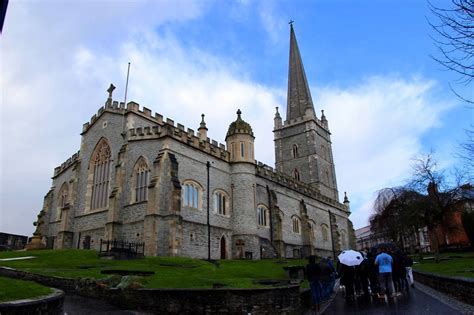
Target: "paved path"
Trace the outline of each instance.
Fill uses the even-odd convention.
[[[375,297],[367,299],[361,297],[353,301],[346,301],[341,293],[337,294],[331,304],[329,304],[322,314],[415,314],[427,314],[431,315],[438,314],[446,314],[450,315],[465,314],[474,314],[474,307],[458,301],[441,293],[423,285],[416,283],[416,287],[410,290],[409,294],[403,294],[402,296],[391,299],[382,300]],[[305,314],[317,314],[309,311]]]
[[[410,290],[410,293],[393,299],[383,300],[376,298],[365,300],[361,297],[354,301],[346,301],[341,293],[333,295],[332,300],[322,304],[322,314],[388,314],[392,315],[397,314],[427,314],[431,315],[442,314],[452,315],[465,314],[469,314],[474,315],[474,306],[469,305],[458,301],[426,286],[416,283],[416,288]],[[65,314],[70,315],[81,314],[94,315],[98,314],[117,315],[139,315],[148,314],[142,312],[122,310],[115,306],[103,301],[90,298],[86,298],[74,295],[67,295],[65,301],[64,308]],[[312,315],[317,313],[308,310],[304,315]]]
[[[104,301],[96,299],[90,298],[81,297],[76,295],[66,295],[64,303],[64,313],[68,315],[81,315],[85,314],[90,315],[97,315],[101,314],[112,315],[129,315],[148,314],[136,311],[131,311],[123,310],[119,308]]]

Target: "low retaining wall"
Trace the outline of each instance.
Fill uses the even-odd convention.
[[[415,280],[432,288],[449,295],[457,299],[469,304],[474,305],[474,279],[470,278],[460,277],[454,277],[442,276],[430,273],[418,271],[413,271],[414,277]]]
[[[65,295],[63,291],[55,289],[55,291],[50,295],[37,298],[27,299],[15,301],[0,303],[0,314],[5,315],[9,315],[42,314],[50,314],[55,315],[64,314],[63,307]]]
[[[127,289],[103,288],[93,280],[79,280],[57,277],[44,276],[8,268],[0,267],[0,275],[15,278],[35,281],[45,285],[63,289],[65,291],[87,297],[103,299],[124,309],[142,310],[162,314],[247,314],[301,314],[301,308],[300,289],[299,284],[273,288],[241,289],[220,288],[216,289]]]
[[[131,309],[163,314],[278,314],[300,314],[300,305],[299,286],[289,286],[291,287],[255,289],[144,289],[128,290],[110,289],[101,292],[108,301],[125,309]]]
[[[69,292],[75,292],[78,285],[79,281],[75,279],[64,278],[51,276],[45,276],[26,272],[6,267],[0,267],[0,276],[2,276],[24,280],[33,281],[49,287],[58,288],[64,291]]]

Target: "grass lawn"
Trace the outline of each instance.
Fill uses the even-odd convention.
[[[413,260],[420,263],[413,266],[415,270],[428,272],[437,274],[441,275],[452,276],[461,276],[465,277],[474,278],[474,252],[470,252],[466,253],[444,253],[440,254],[441,261],[437,264],[434,260],[420,260],[417,256],[413,257]],[[434,257],[434,253],[429,255],[424,255],[424,257]]]
[[[13,279],[10,278],[0,277],[0,302],[12,301],[17,300],[31,298],[40,296],[47,295],[53,292],[52,289],[35,283],[35,282]]]
[[[245,288],[266,287],[262,285],[254,284],[253,281],[259,279],[286,279],[286,274],[282,267],[292,265],[305,265],[307,260],[288,260],[284,261],[272,260],[220,260],[218,266],[206,261],[180,257],[148,257],[136,260],[109,260],[99,259],[96,251],[90,250],[39,250],[37,251],[5,252],[0,253],[0,259],[5,258],[27,256],[36,256],[34,259],[11,261],[0,261],[0,265],[39,274],[76,278],[90,277],[95,278],[106,278],[108,275],[101,274],[101,270],[116,269],[147,271],[155,271],[154,275],[142,278],[143,286],[150,288],[211,288],[214,283],[219,283],[229,287]]]

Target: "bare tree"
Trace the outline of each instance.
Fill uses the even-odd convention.
[[[465,201],[463,190],[468,189],[472,189],[470,185],[464,185],[464,178],[462,173],[457,174],[454,184],[449,184],[444,174],[438,170],[436,161],[431,154],[414,159],[413,170],[413,176],[411,181],[407,186],[411,190],[418,192],[422,197],[419,198],[414,206],[420,214],[422,221],[427,228],[430,235],[431,242],[436,258],[436,262],[439,262],[439,241],[436,233],[437,227],[442,227],[447,231],[457,227],[453,227],[448,224],[450,215],[459,210],[456,205]]]
[[[385,188],[379,191],[376,199],[374,203],[374,214],[370,217],[371,229],[375,233],[391,240],[402,248],[405,248],[404,239],[410,237],[419,228],[424,226],[422,222],[419,213],[413,209],[417,204],[420,197],[418,193],[405,187],[395,187],[393,188]]]
[[[413,236],[420,228],[427,227],[431,242],[432,249],[435,253],[436,261],[439,262],[439,243],[437,231],[440,227],[446,232],[451,232],[463,227],[451,223],[452,215],[458,211],[465,212],[464,204],[468,201],[472,203],[474,194],[471,185],[464,183],[463,174],[458,173],[455,179],[455,183],[448,183],[446,176],[438,170],[436,161],[430,153],[414,160],[412,177],[408,184],[401,187],[387,188],[380,190],[374,204],[374,212],[370,218],[371,230],[377,234],[390,239],[401,247],[404,247],[403,241],[406,236]]]
[[[466,164],[467,168],[466,172],[467,172],[469,177],[472,177],[472,173],[474,170],[474,125],[471,125],[471,129],[469,129],[465,130],[467,138],[465,141],[460,144],[460,148],[459,152],[456,153],[457,157],[463,160]]]
[[[434,40],[439,52],[440,57],[431,57],[447,69],[456,73],[460,76],[456,82],[470,85],[474,79],[474,0],[451,0],[451,8],[443,8],[435,6],[428,0],[429,7],[435,19],[428,19],[428,22],[435,32]],[[451,87],[451,90],[460,98],[469,103],[474,104],[474,100],[462,96]]]

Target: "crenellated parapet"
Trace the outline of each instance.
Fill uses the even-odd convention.
[[[229,153],[226,149],[225,145],[209,138],[205,141],[201,141],[198,134],[193,129],[187,128],[187,129],[181,124],[174,125],[174,121],[170,119],[167,119],[162,125],[141,127],[129,129],[127,136],[129,141],[137,141],[142,140],[157,139],[165,137],[170,137],[178,141],[186,144],[222,160],[229,161]]]
[[[163,116],[158,113],[154,113],[148,108],[144,106],[141,110],[139,104],[132,101],[128,102],[126,106],[123,102],[113,101],[109,101],[111,102],[106,102],[106,104],[98,109],[97,113],[92,116],[89,122],[86,122],[83,126],[82,134],[88,131],[100,117],[100,116],[106,112],[118,114],[122,115],[126,115],[132,112],[140,116],[145,118],[151,122],[154,122],[158,124],[163,124]]]
[[[322,195],[318,189],[310,185],[303,182],[299,181],[288,175],[275,170],[271,167],[261,162],[257,162],[256,169],[256,174],[259,176],[272,181],[288,188],[299,192],[320,201],[333,206],[343,211],[348,212],[348,207],[345,205],[340,203],[336,200],[330,198],[326,196]]]
[[[74,154],[59,166],[54,169],[54,174],[53,178],[57,177],[57,176],[63,172],[71,166],[75,164],[79,159],[79,155],[80,151],[78,151],[78,152]]]

